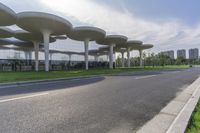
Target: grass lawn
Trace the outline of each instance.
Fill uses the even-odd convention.
[[[200,100],[199,103],[198,103],[196,108],[192,116],[191,123],[190,123],[186,132],[187,133],[200,133]]]
[[[42,71],[38,72],[0,72],[0,83],[16,82],[21,81],[39,80],[46,79],[62,78],[75,77],[81,76],[100,75],[104,75],[117,73],[126,72],[146,71],[163,70],[173,69],[180,68],[187,68],[190,66],[167,66],[163,67],[157,67],[135,68],[117,68],[112,70],[108,69],[91,69],[87,71],[85,70],[80,70],[62,71],[54,71],[46,72]]]

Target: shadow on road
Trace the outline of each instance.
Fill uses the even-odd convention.
[[[92,84],[103,81],[105,78],[106,77],[98,76],[100,77],[82,79],[78,80],[65,80],[53,82],[53,81],[51,82],[35,84],[23,86],[12,87],[6,88],[0,88],[0,97],[3,96],[16,95],[20,94],[35,93],[52,90],[67,89],[74,87],[82,86]]]

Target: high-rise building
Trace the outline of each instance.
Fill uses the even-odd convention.
[[[180,49],[182,50],[177,50],[177,58],[180,57],[184,58],[185,60],[186,58],[186,50],[184,49]]]
[[[189,59],[198,59],[199,57],[199,49],[197,48],[193,48],[195,49],[189,49]]]
[[[170,51],[165,51],[161,53],[163,54],[170,57],[171,59],[175,59],[174,56],[174,51],[172,50]]]

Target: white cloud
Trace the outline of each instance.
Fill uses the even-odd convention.
[[[128,10],[124,9],[124,11],[118,11],[106,5],[101,4],[97,3],[92,0],[65,0],[53,1],[49,2],[49,0],[40,0],[42,3],[52,9],[65,14],[66,16],[70,16],[76,19],[81,22],[86,24],[91,25],[97,26],[106,30],[110,34],[114,33],[117,34],[122,34],[127,36],[131,39],[140,39],[148,43],[152,43],[156,45],[156,47],[162,48],[166,49],[175,48],[174,46],[178,46],[179,49],[181,47],[196,46],[200,43],[200,24],[194,27],[190,27],[174,19],[160,22],[155,22],[146,20],[142,18],[134,16],[134,13],[130,13]]]
[[[123,9],[115,9],[108,5],[103,4],[93,0],[32,0],[30,4],[30,0],[22,0],[18,1],[10,0],[0,0],[1,1],[12,8],[17,12],[26,11],[42,11],[51,13],[59,15],[73,22],[74,26],[85,25],[90,25],[99,27],[107,31],[108,34],[120,34],[128,36],[131,39],[137,39],[142,40],[146,43],[151,43],[155,44],[155,48],[152,50],[156,51],[168,49],[174,49],[185,48],[198,47],[200,40],[200,24],[192,27],[187,25],[176,19],[168,19],[160,21],[161,22],[146,19],[138,16],[133,12],[129,12],[124,5],[122,5]],[[51,47],[66,49],[79,51],[77,50],[79,49],[83,50],[83,45],[74,41],[60,41]],[[92,49],[96,47],[96,45],[91,45]],[[68,43],[65,46],[60,44]],[[77,45],[73,44],[77,43]]]

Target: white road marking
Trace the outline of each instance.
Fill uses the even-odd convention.
[[[41,96],[47,95],[50,93],[39,93],[41,94],[36,94],[25,96],[13,98],[8,99],[0,100],[0,103],[8,102],[13,101],[24,99],[36,97]]]
[[[158,75],[150,75],[146,76],[137,77],[134,79],[142,79],[149,78],[157,76]]]

